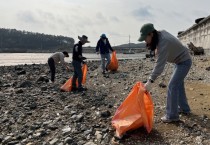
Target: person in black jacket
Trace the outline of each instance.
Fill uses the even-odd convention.
[[[99,54],[100,52],[101,57],[101,61],[102,73],[105,74],[105,70],[108,71],[108,69],[107,68],[110,63],[110,57],[109,50],[113,51],[112,52],[114,51],[110,44],[108,39],[105,34],[103,34],[100,36],[100,40],[99,38],[96,48],[96,53]],[[106,65],[105,66],[106,59],[107,61]]]
[[[74,70],[74,72],[72,84],[72,91],[76,91],[77,90],[76,85],[76,81],[78,77],[78,90],[79,92],[84,91],[87,89],[83,88],[82,83],[82,79],[83,75],[82,72],[82,68],[81,63],[85,64],[84,60],[87,58],[82,56],[82,45],[86,44],[84,43],[89,43],[88,38],[87,36],[83,35],[82,37],[78,36],[79,42],[76,44],[75,44],[73,48],[72,63]]]

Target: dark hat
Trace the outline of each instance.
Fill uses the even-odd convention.
[[[140,32],[140,39],[139,37],[138,41],[144,41],[149,33],[153,32],[155,29],[153,25],[154,24],[148,23],[146,24],[145,24],[141,27]]]
[[[68,52],[64,51],[63,50],[63,54],[67,57],[69,57]]]
[[[83,37],[78,36],[78,38],[81,42],[82,41],[86,43],[90,43],[90,41],[88,41],[88,37],[84,35],[81,36]]]
[[[103,34],[99,37],[104,38],[106,38],[106,36],[107,35]]]

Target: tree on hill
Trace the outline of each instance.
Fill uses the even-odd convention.
[[[10,50],[15,49],[31,49],[36,51],[37,50],[48,50],[52,49],[61,48],[73,47],[74,43],[74,39],[70,37],[61,36],[49,35],[38,33],[29,32],[25,31],[21,31],[14,29],[8,29],[0,28],[0,49],[5,49],[5,48]]]

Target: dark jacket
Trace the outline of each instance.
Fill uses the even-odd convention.
[[[78,43],[74,45],[73,50],[72,60],[75,60],[81,62],[83,61],[82,58],[81,59],[82,55],[82,43],[79,41]],[[79,57],[80,55],[81,57]]]
[[[98,52],[100,48],[100,54],[104,54],[109,53],[109,48],[112,52],[113,50],[109,42],[108,38],[104,38],[106,39],[106,43],[105,44],[102,38],[100,38],[97,44],[96,48],[96,52]]]

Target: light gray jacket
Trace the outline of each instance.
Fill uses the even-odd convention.
[[[64,65],[66,62],[64,61],[64,57],[65,57],[63,53],[61,52],[57,52],[53,54],[49,57],[52,58],[53,58],[53,59],[56,64],[60,63]]]
[[[164,30],[160,31],[159,32],[159,42],[157,48],[157,61],[155,66],[150,77],[153,81],[163,72],[166,62],[178,64],[178,63],[191,59],[191,57],[187,48],[175,37],[166,31]]]

